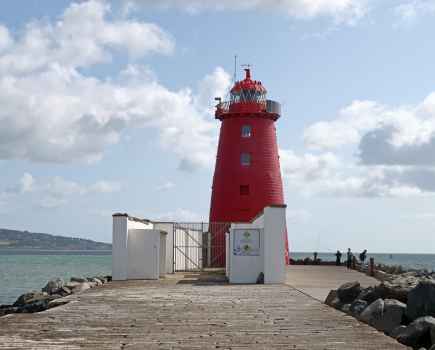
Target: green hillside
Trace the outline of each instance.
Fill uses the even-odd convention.
[[[5,229],[0,229],[0,249],[20,249],[55,250],[111,250],[112,248],[111,244],[93,241],[86,239],[53,235],[44,233],[36,233],[25,231],[21,231]]]

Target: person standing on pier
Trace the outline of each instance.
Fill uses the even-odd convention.
[[[361,264],[364,264],[367,254],[367,250],[365,249],[359,256]]]
[[[348,248],[347,257],[347,268],[350,269],[351,269],[352,260],[353,256],[353,254],[350,248]]]
[[[336,259],[336,266],[341,266],[341,260],[342,254],[339,249],[338,251],[337,249],[336,255],[335,253]]]

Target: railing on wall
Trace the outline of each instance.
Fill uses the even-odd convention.
[[[225,267],[225,235],[230,229],[230,223],[173,223],[173,237],[174,247],[173,252],[174,272],[185,271],[200,271],[205,268],[220,267]]]

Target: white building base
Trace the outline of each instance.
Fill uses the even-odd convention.
[[[130,217],[126,214],[113,214],[113,221],[112,260],[112,279],[117,280],[140,279],[158,279],[166,274],[166,238],[167,232],[155,229],[153,223],[146,220],[142,220]]]
[[[227,239],[226,273],[230,283],[258,283],[262,278],[265,284],[281,283],[285,283],[285,260],[284,256],[285,248],[285,218],[286,206],[274,206],[265,208],[262,214],[249,224],[232,224],[230,232],[226,239]]]

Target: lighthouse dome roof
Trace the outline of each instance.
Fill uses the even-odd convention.
[[[260,81],[252,80],[251,77],[251,73],[249,68],[246,68],[245,71],[246,74],[244,79],[240,81],[237,81],[231,90],[231,93],[239,93],[243,91],[254,91],[262,94],[266,94],[268,92],[267,91]]]

